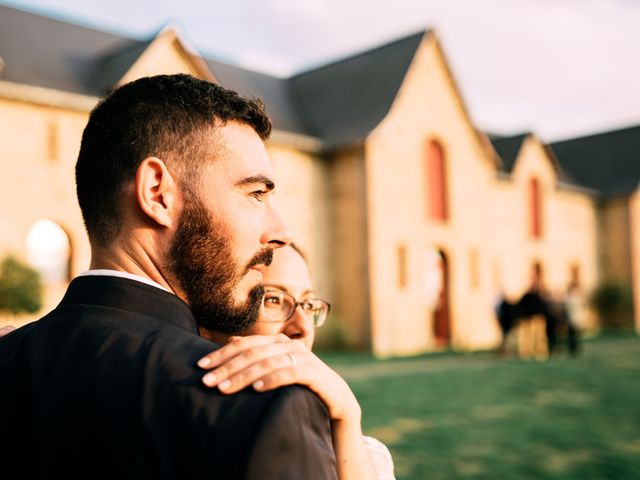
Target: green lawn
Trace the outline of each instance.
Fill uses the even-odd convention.
[[[627,336],[595,339],[585,343],[580,357],[570,358],[563,351],[544,363],[500,358],[491,353],[428,355],[406,359],[377,361],[366,355],[320,353],[322,357],[346,378],[362,404],[365,433],[376,437],[389,446],[393,455],[398,479],[588,479],[640,479],[640,338]]]

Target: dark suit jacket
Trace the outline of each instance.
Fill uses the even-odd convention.
[[[114,277],[80,277],[73,281],[60,305],[45,317],[0,338],[0,478],[57,478],[162,479],[166,478],[255,479],[335,479],[337,475],[327,410],[317,396],[307,389],[296,385],[261,394],[249,389],[228,397],[201,384],[202,371],[196,365],[197,360],[217,346],[199,337],[195,321],[187,305],[176,296],[140,282]]]

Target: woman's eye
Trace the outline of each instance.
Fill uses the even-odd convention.
[[[281,305],[282,301],[281,297],[276,296],[272,296],[270,297],[265,297],[264,304],[270,306],[277,306]]]

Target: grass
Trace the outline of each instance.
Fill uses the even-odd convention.
[[[377,437],[389,447],[394,458],[397,479],[568,479],[640,479],[640,339],[635,336],[609,336],[584,343],[581,355],[573,359],[561,352],[545,362],[502,359],[491,353],[439,355],[377,361],[367,355],[321,353],[322,357],[345,377],[361,402],[365,433]]]

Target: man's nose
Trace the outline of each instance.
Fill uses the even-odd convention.
[[[267,215],[265,231],[261,239],[261,244],[267,244],[273,248],[279,248],[288,245],[292,242],[292,235],[288,226],[281,216],[280,212],[274,204],[270,203]]]

